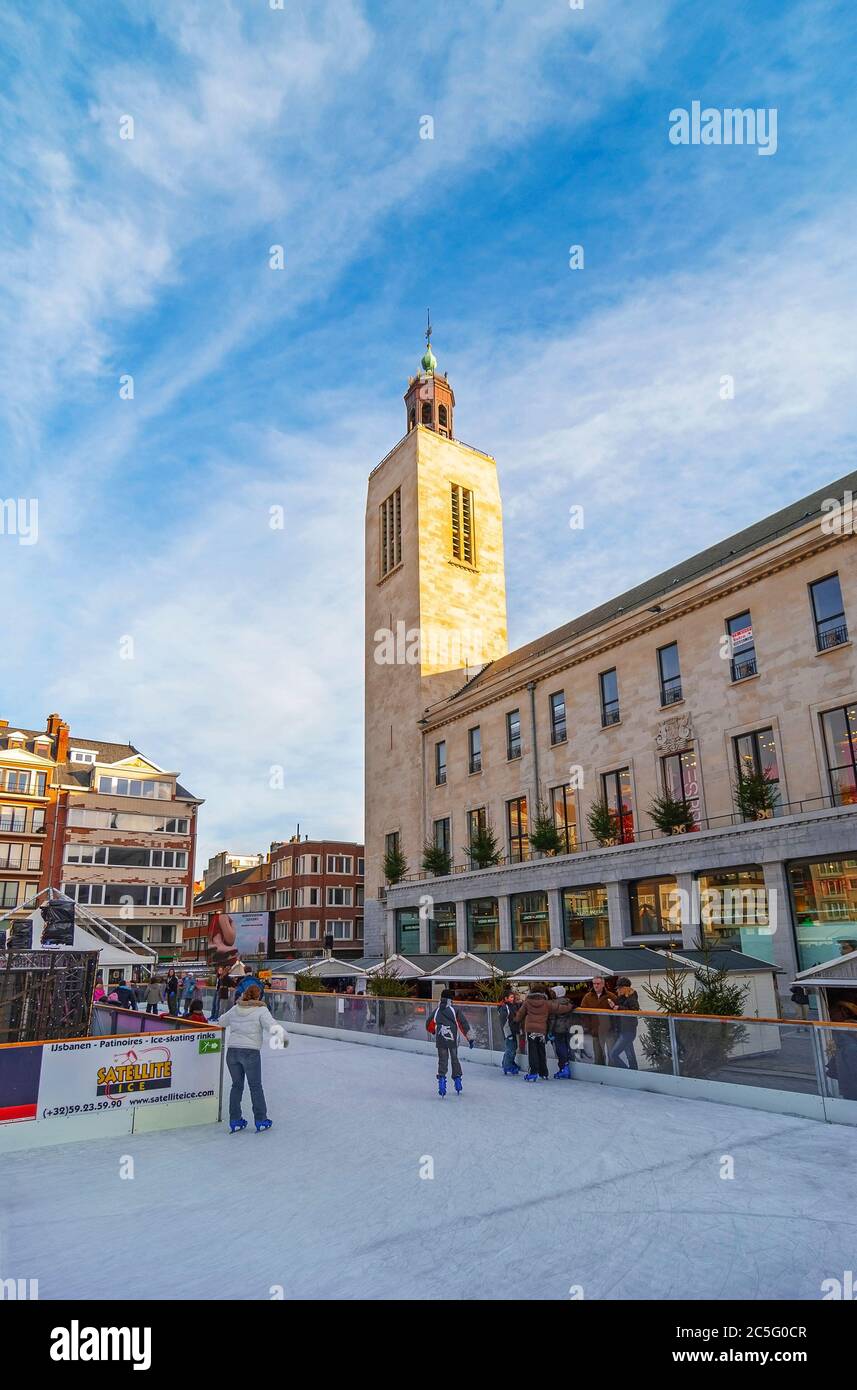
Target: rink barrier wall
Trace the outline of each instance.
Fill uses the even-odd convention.
[[[130,1135],[220,1121],[224,1063],[223,1030],[215,1026],[193,1025],[164,1032],[137,1034],[114,1033],[87,1037],[0,1045],[0,1154],[57,1144]],[[137,1075],[114,1078],[103,1073],[125,1067],[140,1068]]]
[[[589,1032],[571,1064],[571,1076],[578,1081],[732,1105],[857,1127],[857,1024],[698,1015],[667,1015],[650,1011],[622,1011],[621,1018],[638,1020],[633,1048],[639,1070],[597,1063],[586,1055],[593,1045]],[[436,1046],[426,1035],[425,1024],[438,1001],[274,990],[266,996],[273,1015],[291,1031],[340,1041],[434,1056]],[[459,1005],[475,1034],[475,1047],[459,1049],[462,1062],[500,1067],[503,1043],[496,1004],[468,1001]],[[847,1070],[846,1082],[855,1099],[841,1097],[835,1072],[829,1070],[831,1057]],[[661,1067],[647,1059],[642,1044],[644,1036],[661,1047]],[[587,1018],[617,1020],[615,1010],[577,1010],[574,1017]]]

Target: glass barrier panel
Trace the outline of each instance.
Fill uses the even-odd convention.
[[[640,1017],[628,1014],[617,1019],[614,1013],[609,1014],[575,1011],[572,1016],[572,1030],[570,1036],[570,1055],[572,1061],[673,1075],[673,1062],[671,1038],[668,1018]]]
[[[825,1085],[825,1094],[829,1099],[857,1102],[857,1027],[841,1026],[817,1029],[820,1059]]]
[[[758,1022],[747,1019],[724,1020],[676,1018],[674,1022],[677,1044],[679,1074],[686,1077],[817,1095],[818,1091],[815,1045],[811,1028],[799,1025]]]
[[[374,1001],[374,1015],[377,1020],[377,1031],[384,1036],[406,1038],[422,1041],[431,1041],[430,1036],[426,1031],[426,1023],[431,1011],[431,1001],[423,1000],[388,998],[379,998]]]
[[[300,998],[301,1016],[300,1020],[303,1024],[321,1027],[333,1028],[337,1027],[337,1021],[336,998],[329,994],[318,994],[301,991]]]

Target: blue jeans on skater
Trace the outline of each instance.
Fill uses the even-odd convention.
[[[516,1063],[517,1045],[517,1037],[513,1035],[504,1039],[504,1052],[502,1064],[504,1069],[510,1069],[518,1064]]]
[[[258,1049],[252,1048],[228,1047],[226,1057],[226,1062],[232,1081],[229,1104],[229,1112],[230,1123],[234,1123],[242,1119],[242,1102],[245,1079],[249,1085],[254,1119],[256,1123],[267,1119],[266,1103],[261,1078],[261,1054]]]
[[[635,1053],[633,1037],[620,1035],[610,1048],[609,1053],[610,1064],[629,1069],[639,1069]],[[622,1054],[627,1058],[626,1063],[622,1063],[619,1059]]]
[[[569,1064],[570,1058],[569,1036],[566,1032],[565,1034],[555,1034],[554,1040],[554,1044],[558,1066],[560,1070]]]

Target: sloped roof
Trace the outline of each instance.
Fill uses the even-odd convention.
[[[724,969],[728,971],[743,972],[765,971],[782,973],[782,968],[748,954],[729,948],[714,948],[707,952],[692,949],[687,951],[682,947],[678,947],[673,954],[700,966],[709,965],[715,969]],[[664,955],[659,950],[657,954]]]
[[[221,876],[199,894],[194,900],[194,907],[204,904],[222,902],[225,896],[225,891],[228,886],[236,886],[249,877],[257,866]]]
[[[705,575],[821,515],[821,503],[832,497],[841,497],[847,491],[857,492],[857,470],[779,510],[572,620],[488,664],[445,703],[452,703],[464,693],[575,638],[593,631],[612,620],[656,601],[682,585]]]

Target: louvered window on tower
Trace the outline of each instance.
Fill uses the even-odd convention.
[[[401,490],[397,488],[380,506],[381,574],[382,578],[401,563],[402,555],[401,524]]]
[[[453,483],[451,489],[451,508],[452,554],[454,559],[469,564],[474,564],[473,492]]]

